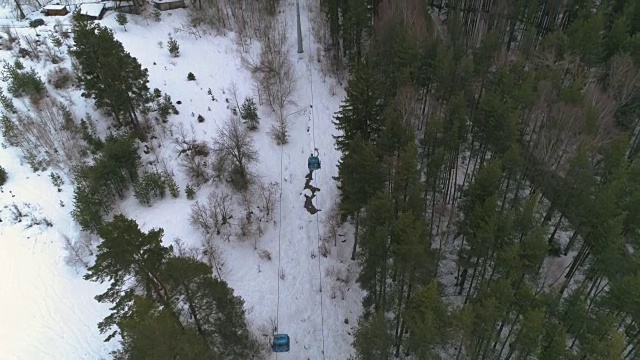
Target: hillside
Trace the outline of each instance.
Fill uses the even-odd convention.
[[[6,16],[0,37],[2,67],[0,175],[2,270],[14,275],[1,286],[2,321],[10,324],[1,341],[17,358],[212,359],[403,360],[631,360],[640,355],[638,294],[640,275],[640,5],[622,1],[542,1],[300,0],[301,21],[297,24],[295,0],[238,0],[192,1],[184,8],[160,12],[148,6],[139,16],[107,10],[102,19],[88,23],[86,17],[101,16],[99,4],[73,4],[80,14],[39,19],[36,0],[14,0],[29,15],[20,22],[11,22],[21,11]],[[273,345],[290,353],[273,353],[268,344],[274,333],[288,333],[291,343]],[[136,13],[139,1],[106,4]]]
[[[261,235],[239,236],[240,219],[246,215],[240,195],[223,182],[208,182],[199,186],[194,199],[186,199],[184,190],[190,180],[181,166],[177,146],[180,135],[199,141],[210,141],[231,115],[230,105],[247,97],[257,98],[256,81],[243,60],[258,57],[260,44],[255,41],[243,52],[232,31],[221,36],[203,32],[198,36],[174,31],[186,21],[187,11],[181,9],[163,12],[160,23],[131,14],[126,29],[116,23],[116,14],[109,11],[99,23],[113,29],[115,36],[149,73],[149,88],[158,88],[173,99],[180,114],[170,116],[168,122],[157,127],[151,141],[140,147],[145,170],[160,169],[172,173],[181,192],[178,198],[167,197],[142,206],[130,191],[113,211],[136,220],[143,231],[162,227],[167,247],[178,237],[186,247],[200,248],[203,235],[190,224],[191,207],[196,203],[206,203],[211,192],[233,196],[230,209],[230,226],[215,240],[220,254],[218,273],[244,301],[250,330],[265,344],[269,342],[277,315],[279,330],[291,336],[292,350],[282,358],[301,359],[320,359],[324,350],[327,359],[343,358],[350,353],[352,328],[357,322],[362,294],[353,281],[350,254],[352,244],[329,241],[326,226],[336,195],[336,166],[339,155],[334,149],[332,134],[337,133],[330,120],[344,96],[333,79],[322,75],[316,60],[316,46],[307,20],[309,8],[301,8],[305,54],[295,53],[295,36],[287,39],[293,66],[294,89],[284,111],[289,118],[289,142],[279,147],[269,134],[277,115],[265,105],[259,106],[260,128],[251,133],[259,158],[253,170],[263,184],[276,183],[280,192],[272,221],[261,220]],[[64,236],[74,240],[82,236],[80,228],[72,219],[73,191],[69,168],[44,167],[33,174],[19,150],[9,146],[0,150],[10,180],[3,186],[2,239],[2,271],[11,274],[9,288],[2,288],[2,324],[9,332],[2,336],[2,348],[18,359],[91,359],[108,357],[108,352],[117,347],[117,338],[104,345],[95,324],[106,314],[107,307],[92,299],[102,287],[81,279],[84,271],[81,266],[74,269],[64,264]],[[78,119],[90,114],[102,137],[112,130],[107,119],[76,89],[58,90],[47,84],[51,96],[65,102]],[[315,206],[322,211],[313,216],[305,211],[303,190],[307,173],[306,161],[315,146],[319,151],[323,169],[314,173],[314,185],[320,189],[315,198]],[[21,59],[26,68],[33,67],[44,80],[53,67],[71,67],[66,50],[72,42],[66,41],[60,49],[61,63],[53,65],[43,55],[40,60]],[[7,222],[14,202],[32,216],[49,218],[52,226],[38,225],[24,231],[22,223]],[[36,29],[16,28],[13,33],[21,38],[34,37],[46,42],[58,18],[45,17],[47,24]],[[295,9],[292,2],[282,5],[288,33],[295,34]],[[180,57],[173,57],[159,42],[166,43],[168,33],[179,43]],[[48,178],[51,171],[60,174],[65,184],[59,193]],[[13,61],[15,50],[0,52],[2,60]],[[29,111],[29,101],[14,99],[20,110]],[[327,255],[319,256],[320,238],[326,239]],[[248,206],[256,206],[258,193],[250,193]],[[187,81],[188,72],[195,74],[195,81]],[[69,14],[61,20],[63,24],[70,22]],[[203,123],[197,120],[198,115],[205,117]]]

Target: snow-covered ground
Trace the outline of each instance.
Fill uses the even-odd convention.
[[[96,302],[92,297],[104,290],[103,286],[83,280],[76,270],[64,263],[63,236],[74,237],[78,229],[71,223],[68,211],[72,196],[72,188],[64,184],[62,193],[57,191],[45,173],[34,174],[26,164],[20,164],[18,150],[0,148],[0,163],[11,176],[0,192],[0,273],[2,277],[0,283],[0,359],[103,359],[116,344],[105,344],[95,324],[108,314],[108,306]],[[60,201],[68,205],[61,208]],[[48,220],[53,226],[45,225]]]
[[[325,234],[324,222],[337,195],[334,177],[339,154],[334,148],[332,117],[345,93],[329,78],[323,79],[316,61],[316,45],[309,33],[308,10],[304,1],[300,3],[305,54],[296,54],[295,23],[295,0],[282,4],[291,36],[289,41],[296,78],[296,88],[286,113],[290,115],[290,141],[283,147],[277,146],[268,132],[276,117],[264,106],[259,108],[261,124],[254,137],[261,159],[255,170],[266,182],[277,182],[282,184],[281,204],[273,222],[258,241],[257,248],[271,252],[272,260],[261,259],[250,240],[220,241],[224,263],[221,275],[245,301],[248,320],[253,331],[266,342],[277,316],[280,331],[291,336],[291,352],[278,355],[283,359],[347,359],[351,353],[352,332],[359,316],[362,292],[354,282],[356,267],[350,259],[351,240],[331,247],[329,257],[318,256],[318,237]],[[63,235],[76,236],[79,231],[69,213],[72,208],[72,188],[67,183],[59,193],[48,178],[49,171],[33,174],[27,164],[20,164],[18,149],[0,149],[0,162],[8,171],[10,179],[0,195],[0,205],[32,203],[35,215],[49,219],[53,225],[37,225],[25,231],[22,223],[9,224],[10,209],[2,209],[0,228],[0,269],[4,279],[0,282],[0,359],[17,359],[105,359],[117,343],[104,344],[95,324],[108,313],[108,308],[92,299],[104,287],[82,280],[82,274],[64,264]],[[181,114],[170,116],[169,125],[193,126],[195,137],[209,141],[230,113],[226,101],[231,83],[236,83],[240,102],[247,96],[257,97],[253,78],[241,62],[241,53],[231,33],[224,37],[205,34],[200,38],[174,31],[185,19],[186,9],[162,13],[161,23],[132,16],[125,30],[115,22],[115,14],[110,11],[100,23],[112,28],[127,50],[149,69],[150,88],[159,88],[171,96]],[[189,223],[190,208],[195,200],[187,200],[183,193],[178,199],[168,198],[155,202],[152,207],[140,205],[131,195],[114,210],[137,220],[143,230],[163,227],[167,246],[177,237],[191,245],[200,245],[200,235]],[[153,151],[144,160],[159,160],[174,172],[181,191],[189,181],[176,163],[177,153],[168,135],[152,142]],[[311,216],[303,207],[307,156],[314,150],[314,142],[322,161],[322,170],[315,172],[313,185],[321,189],[316,195],[315,203],[320,212]],[[158,41],[167,42],[169,32],[180,44],[180,56],[174,59]],[[203,202],[211,191],[223,191],[219,184],[205,184],[197,193],[196,200]],[[75,113],[82,117],[87,108],[77,91],[72,93]],[[50,65],[25,61],[27,67],[32,66],[45,77]],[[37,29],[41,34],[54,27],[55,19],[46,18],[48,26]],[[187,72],[194,72],[197,81],[187,81]],[[0,50],[0,58],[9,59],[10,53]],[[15,29],[20,34],[35,32],[31,29]],[[195,119],[200,114],[206,119],[202,124]],[[279,249],[281,274],[277,270]],[[208,88],[218,101],[212,101]]]

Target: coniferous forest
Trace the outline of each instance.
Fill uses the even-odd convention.
[[[635,359],[640,357],[640,314],[637,301],[640,288],[639,228],[640,224],[640,3],[629,1],[598,1],[358,0],[350,1],[322,0],[328,24],[323,37],[335,72],[348,74],[347,95],[333,122],[343,133],[335,138],[336,147],[344,153],[339,166],[340,216],[355,225],[353,257],[361,266],[356,280],[366,293],[353,344],[359,360],[398,359]]]

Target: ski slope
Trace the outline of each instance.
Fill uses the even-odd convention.
[[[103,286],[83,280],[80,275],[63,261],[65,254],[62,245],[62,235],[73,236],[77,230],[70,220],[67,206],[61,208],[59,201],[70,204],[72,191],[70,185],[63,186],[63,191],[58,193],[45,174],[34,174],[29,167],[19,161],[20,154],[13,149],[0,149],[0,163],[9,173],[9,180],[2,188],[0,195],[0,271],[2,278],[0,286],[0,359],[6,360],[57,359],[103,359],[116,344],[105,344],[95,324],[108,314],[108,307],[93,300],[94,295],[104,290]],[[46,217],[53,225],[33,224]]]
[[[269,132],[276,117],[264,106],[259,106],[260,129],[253,135],[260,158],[255,170],[265,182],[277,182],[282,186],[275,218],[257,242],[257,249],[271,252],[271,260],[260,259],[251,240],[219,240],[224,263],[220,271],[223,278],[244,299],[250,328],[267,347],[274,326],[291,337],[291,352],[276,356],[280,359],[346,359],[352,354],[351,343],[363,293],[354,282],[357,269],[350,259],[352,230],[343,228],[347,242],[331,243],[329,257],[318,256],[319,237],[324,236],[326,218],[338,194],[333,176],[338,175],[336,166],[340,155],[334,148],[332,118],[345,94],[334,79],[322,76],[316,56],[316,45],[311,33],[308,6],[303,0],[300,4],[304,54],[297,54],[295,0],[283,1],[282,17],[289,29],[289,45],[296,81],[291,103],[285,111],[290,123],[288,144],[277,147]],[[105,287],[82,280],[81,274],[65,265],[61,232],[73,237],[80,231],[70,217],[73,189],[67,184],[59,194],[48,178],[49,171],[34,175],[27,165],[19,164],[20,150],[0,148],[0,162],[8,171],[11,179],[0,196],[2,207],[14,201],[34,203],[39,214],[51,220],[53,227],[40,226],[25,230],[18,224],[0,223],[0,270],[9,275],[0,285],[0,350],[9,359],[90,359],[109,358],[108,352],[118,347],[117,341],[104,344],[95,324],[108,313],[108,306],[99,304],[92,298]],[[254,79],[241,61],[243,54],[235,42],[233,32],[221,37],[203,33],[201,38],[174,31],[186,19],[186,9],[162,12],[161,23],[130,15],[126,30],[116,24],[114,12],[108,12],[100,23],[112,28],[125,47],[149,72],[150,88],[159,88],[172,97],[180,113],[168,119],[173,131],[181,124],[200,140],[210,141],[223,121],[231,114],[225,101],[232,83],[237,86],[240,102],[248,95],[257,99]],[[176,200],[170,197],[155,202],[151,207],[140,205],[131,194],[114,209],[136,220],[144,231],[161,226],[165,231],[164,244],[171,245],[176,237],[193,246],[200,245],[200,235],[189,223],[190,208],[196,200],[187,200],[182,192],[188,181],[178,164],[177,153],[169,135],[150,141],[151,153],[142,157],[149,169],[162,164],[173,171],[182,193]],[[313,185],[321,189],[313,200],[319,213],[311,215],[303,207],[307,156],[317,147],[323,168],[313,174]],[[71,91],[77,117],[94,111],[78,91]],[[198,190],[196,199],[203,203],[211,191],[227,191],[225,186],[210,182]],[[168,32],[180,43],[180,57],[174,58],[158,42],[166,43]],[[45,77],[50,64],[25,62],[27,67],[33,66]],[[54,18],[45,18],[47,25],[38,29],[41,34],[53,28]],[[195,73],[196,81],[186,81],[187,72]],[[266,350],[264,358],[275,359],[276,355]],[[33,29],[15,29],[19,33],[33,33]],[[197,123],[197,114],[205,116],[205,123]],[[259,54],[255,42],[249,52]],[[7,51],[0,51],[2,58],[11,58]],[[211,101],[209,88],[218,101]],[[59,207],[60,199],[68,206]],[[102,119],[96,112],[93,119]],[[17,196],[11,199],[8,190]]]

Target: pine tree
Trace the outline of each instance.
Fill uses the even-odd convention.
[[[220,350],[226,360],[241,360],[253,358],[259,353],[259,346],[248,330],[244,308],[244,301],[241,297],[234,295],[233,291],[224,280],[214,279],[211,283],[212,288],[211,290],[215,295],[214,299],[217,310],[221,316],[216,317],[216,337],[219,343],[223,344]]]
[[[116,22],[123,27],[126,32],[126,26],[128,23],[128,18],[125,13],[118,11],[116,17]]]
[[[252,97],[247,97],[241,106],[240,111],[240,117],[243,119],[249,130],[255,130],[258,128],[260,120],[257,111],[257,107]]]
[[[365,292],[362,303],[363,307],[363,317],[366,318],[373,313],[388,310],[389,273],[391,269],[391,260],[389,256],[390,247],[389,240],[395,219],[392,197],[385,192],[380,192],[371,199],[365,208],[360,237],[360,243],[358,255],[358,262],[361,268],[356,281]]]
[[[335,117],[334,124],[338,130],[342,131],[343,135],[335,136],[336,144],[336,148],[343,152],[348,152],[351,144],[357,135],[360,135],[363,140],[375,143],[379,134],[382,129],[382,117],[384,107],[376,81],[371,69],[365,63],[355,69],[346,89],[347,95]]]
[[[357,241],[360,211],[367,203],[370,198],[378,191],[382,189],[384,179],[384,175],[380,166],[375,156],[374,148],[372,144],[363,140],[358,133],[354,140],[349,153],[345,156],[344,161],[340,164],[339,169],[340,184],[339,188],[341,191],[340,212],[343,219],[350,217],[354,218],[356,224],[354,245],[352,253],[352,259],[355,259],[357,247]]]
[[[353,346],[356,352],[356,360],[388,360],[392,358],[392,348],[393,338],[387,322],[382,312],[378,312],[373,316],[367,319],[361,319],[355,332],[354,337]]]
[[[175,317],[167,309],[162,309],[150,299],[137,296],[133,299],[130,316],[118,324],[121,336],[121,349],[112,353],[115,360],[153,359],[162,360],[182,359],[187,360],[220,359],[209,350],[204,341],[193,328],[183,327],[175,321]]]
[[[85,231],[97,233],[99,227],[102,223],[102,217],[108,214],[116,201],[123,196],[125,191],[129,189],[130,184],[137,181],[140,164],[140,157],[137,152],[137,148],[132,138],[128,137],[122,137],[108,136],[102,148],[102,152],[94,161],[94,165],[78,167],[74,174],[77,184],[74,190],[74,209],[71,214]]]
[[[93,98],[97,107],[109,110],[117,123],[121,125],[123,116],[128,118],[136,131],[139,138],[144,141],[147,137],[141,126],[137,113],[151,101],[148,85],[148,70],[142,68],[139,62],[126,51],[121,43],[115,39],[112,30],[94,23],[79,20],[74,22],[74,34],[75,46],[70,52],[78,61],[81,70],[78,78],[84,89],[84,96]]]
[[[403,212],[411,211],[415,214],[422,214],[423,207],[423,201],[421,197],[423,191],[420,180],[420,175],[417,160],[417,149],[414,141],[410,141],[400,154],[398,164],[395,170],[395,178],[393,184],[392,191],[396,205],[396,211]]]
[[[390,313],[393,314],[395,351],[395,356],[399,356],[400,350],[403,346],[405,331],[407,327],[406,311],[416,290],[428,284],[435,274],[433,256],[430,249],[431,243],[427,225],[423,217],[409,211],[398,215],[397,219],[393,225],[392,233],[390,239],[390,254],[393,266],[393,273],[390,297],[394,302]]]
[[[242,360],[250,358],[256,354],[258,348],[247,327],[242,299],[234,295],[232,290],[224,281],[213,278],[211,266],[194,259],[183,257],[170,257],[163,268],[163,276],[167,283],[167,288],[170,289],[169,296],[176,309],[182,309],[181,319],[189,319],[189,326],[195,329],[200,336],[204,339],[210,348],[222,358],[228,360]]]
[[[110,315],[99,324],[100,332],[105,332],[131,315],[129,311],[134,297],[134,290],[129,280],[133,279],[144,292],[147,297],[153,298],[166,305],[167,288],[159,277],[162,266],[171,250],[162,245],[163,229],[154,229],[146,233],[142,232],[135,221],[118,214],[109,222],[100,227],[98,233],[103,240],[98,246],[95,263],[90,267],[83,279],[102,283],[106,281],[110,283],[108,290],[96,297],[96,301],[115,304]],[[108,339],[114,336],[116,332],[112,332]]]
[[[448,343],[452,324],[449,318],[447,305],[443,302],[438,291],[438,286],[436,281],[432,281],[429,285],[420,290],[413,298],[407,310],[406,316],[407,320],[408,335],[406,344],[409,352],[415,355],[416,359],[424,360],[439,359],[437,350]]]
[[[6,170],[1,166],[0,167],[0,186],[3,186],[6,182],[8,179],[8,175]]]
[[[170,54],[174,57],[178,57],[180,53],[179,45],[177,41],[169,34],[169,39],[167,42],[167,48]]]

